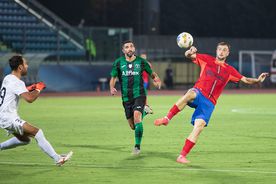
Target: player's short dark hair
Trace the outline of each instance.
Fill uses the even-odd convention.
[[[229,50],[229,52],[231,47],[229,43],[222,41],[224,42],[220,42],[216,45],[218,46],[222,45],[223,46],[227,46]]]
[[[131,44],[135,45],[133,41],[131,40],[125,40],[124,42],[123,40],[121,47],[123,48],[126,43],[133,43]]]
[[[18,69],[19,65],[23,65],[23,63],[24,61],[22,56],[20,55],[16,55],[12,56],[9,60],[9,64],[12,71],[14,71]]]

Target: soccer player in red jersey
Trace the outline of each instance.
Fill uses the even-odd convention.
[[[187,105],[195,109],[192,117],[191,122],[194,127],[192,131],[186,140],[182,150],[176,161],[180,163],[189,163],[186,157],[195,144],[203,128],[207,126],[212,113],[216,104],[218,98],[222,92],[224,88],[229,81],[236,82],[240,81],[246,84],[252,84],[259,83],[263,82],[268,75],[268,73],[263,73],[257,78],[250,78],[243,76],[234,68],[226,63],[226,59],[230,52],[230,45],[225,42],[220,42],[217,46],[216,54],[216,58],[209,55],[203,54],[198,54],[197,49],[193,46],[185,52],[185,56],[190,59],[196,64],[200,66],[201,70],[199,78],[192,89],[188,90],[187,93],[176,102],[165,117],[155,120],[154,123],[157,126],[164,125],[168,125],[169,121],[179,112]]]
[[[143,84],[145,89],[148,90],[149,88],[149,76],[147,72],[145,71],[143,71],[142,76],[144,82]],[[145,113],[148,114],[153,114],[153,110],[152,109],[148,104],[147,102],[148,102],[146,98],[146,100],[144,110]],[[140,57],[148,61],[148,63],[150,66],[151,69],[152,67],[151,63],[147,60],[147,55],[146,53],[142,53],[141,55],[140,53]]]
[[[144,88],[147,89],[149,88],[149,74],[148,76],[147,72],[143,71],[142,76],[144,83]],[[139,56],[141,57],[146,60],[147,60],[147,55],[144,53],[143,53]],[[152,69],[152,66],[150,62],[148,61],[149,64]]]

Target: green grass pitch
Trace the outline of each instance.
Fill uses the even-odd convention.
[[[43,129],[45,135],[59,153],[64,153],[73,149],[74,153],[72,160],[62,167],[56,167],[51,159],[42,152],[33,139],[30,145],[0,152],[0,184],[19,183],[51,183],[55,184],[62,183],[116,183],[123,184],[127,183],[134,184],[138,183],[163,184],[173,183],[204,184],[240,183],[244,184],[261,183],[276,183],[276,94],[237,94],[235,95],[223,95],[219,100],[209,124],[201,134],[198,142],[187,158],[192,162],[187,165],[178,164],[175,160],[180,151],[186,138],[191,131],[190,118],[193,111],[188,107],[173,119],[167,127],[154,127],[153,123],[154,119],[164,116],[172,105],[181,96],[148,96],[148,102],[154,110],[154,115],[148,115],[144,120],[144,135],[142,145],[142,151],[140,156],[132,156],[131,152],[134,144],[134,133],[129,127],[125,119],[120,97],[68,97],[64,98],[52,97],[42,97],[32,104],[20,101],[20,111],[21,118]],[[0,130],[0,142],[8,139],[4,130]]]

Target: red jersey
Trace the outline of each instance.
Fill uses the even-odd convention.
[[[147,72],[143,71],[142,76],[144,82],[148,83],[149,81],[149,76]],[[148,62],[151,68],[152,68],[152,66],[150,62]]]
[[[196,59],[193,60],[194,63],[200,66],[201,70],[199,79],[197,81],[194,86],[194,88],[196,88],[200,90],[203,95],[207,98],[215,105],[222,91],[228,82],[228,81],[237,82],[243,77],[235,68],[231,66],[226,63],[221,64],[216,61],[216,58],[206,54],[196,54]]]

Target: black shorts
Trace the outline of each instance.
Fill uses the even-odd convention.
[[[123,101],[123,106],[125,110],[125,115],[127,119],[129,119],[133,117],[133,114],[135,110],[136,110],[142,113],[143,114],[145,104],[146,100],[146,97],[144,96],[140,96],[142,97],[138,97],[130,101],[124,102]]]

